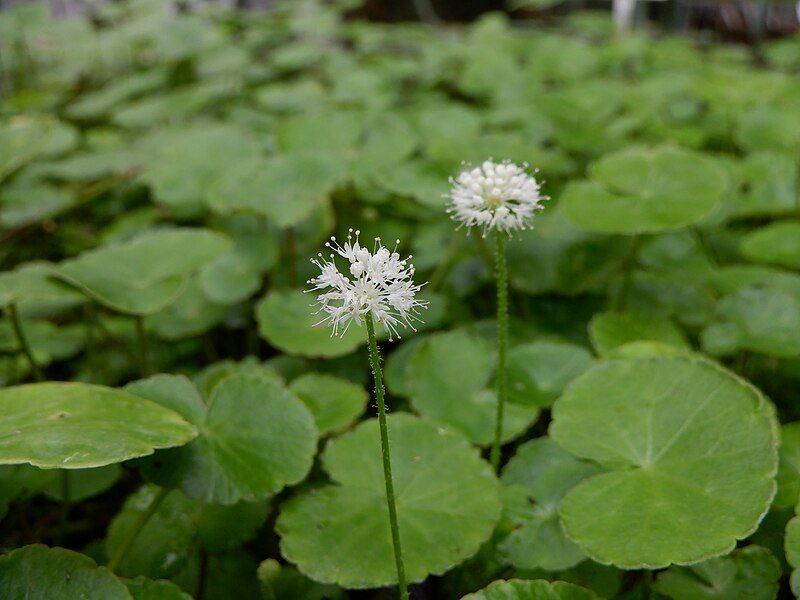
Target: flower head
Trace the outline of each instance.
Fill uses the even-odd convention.
[[[488,160],[478,167],[465,169],[455,179],[451,178],[452,189],[447,196],[451,201],[447,211],[455,221],[469,228],[477,226],[482,228],[484,237],[491,229],[508,233],[528,228],[535,212],[543,208],[542,201],[549,199],[540,193],[540,183],[526,172],[527,163],[521,167],[509,161],[498,163]]]
[[[353,320],[360,326],[366,314],[371,314],[374,321],[384,327],[392,340],[397,334],[397,326],[405,326],[414,329],[412,321],[418,321],[417,308],[426,308],[427,302],[414,298],[422,286],[413,284],[414,266],[407,262],[412,256],[402,259],[396,251],[390,251],[381,244],[380,238],[376,238],[372,252],[359,244],[359,231],[355,231],[355,239],[351,228],[345,243],[340,246],[334,237],[325,245],[333,251],[327,261],[320,252],[317,258],[310,261],[321,270],[320,275],[307,281],[313,287],[308,291],[317,293],[317,304],[324,317],[317,325],[325,323],[332,327],[332,335],[344,335]],[[336,254],[350,262],[348,274],[341,273],[336,264]]]

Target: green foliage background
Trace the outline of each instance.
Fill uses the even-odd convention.
[[[178,14],[159,1],[108,3],[86,20],[54,21],[39,4],[0,12],[0,357],[0,544],[0,598],[262,598],[274,600],[392,597],[380,587],[395,583],[363,332],[353,327],[343,339],[315,326],[311,297],[301,291],[314,270],[309,261],[329,237],[359,228],[363,238],[401,239],[399,251],[411,254],[430,306],[418,331],[383,343],[401,530],[417,598],[761,600],[799,592],[800,528],[794,514],[800,488],[800,178],[800,38],[766,44],[767,66],[754,66],[747,48],[643,32],[617,37],[607,16],[585,12],[533,29],[491,14],[468,26],[377,25],[343,18],[346,4],[301,0],[267,13],[208,10]],[[488,157],[530,163],[551,199],[531,230],[508,241],[512,322],[503,473],[497,478],[483,459],[494,429],[493,260],[485,240],[456,229],[444,212],[449,176]],[[147,516],[146,524],[117,565],[113,558]],[[30,348],[21,345],[14,326],[21,326]],[[39,384],[30,357],[49,382]]]

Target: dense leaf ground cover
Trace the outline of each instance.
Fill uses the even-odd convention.
[[[274,13],[172,13],[160,2],[111,3],[85,21],[53,21],[37,6],[0,12],[0,305],[0,544],[0,598],[326,599],[395,597],[395,575],[364,331],[354,326],[341,338],[318,326],[304,281],[316,274],[310,262],[330,236],[358,227],[364,238],[402,239],[400,252],[412,253],[428,307],[418,328],[392,341],[382,336],[397,510],[412,598],[491,600],[588,599],[767,600],[800,592],[800,521],[794,516],[800,490],[800,200],[800,41],[775,41],[766,47],[769,66],[754,67],[747,49],[647,34],[614,38],[607,17],[581,13],[544,28],[519,27],[491,14],[474,24],[435,30],[411,24],[382,26],[343,19],[339,7],[303,1],[287,3]],[[528,230],[507,241],[511,318],[501,474],[496,476],[486,460],[495,429],[494,260],[489,239],[457,230],[445,212],[449,176],[488,157],[530,163],[551,199]]]

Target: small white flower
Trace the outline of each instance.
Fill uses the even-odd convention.
[[[477,167],[464,170],[454,179],[450,178],[453,188],[447,196],[451,201],[447,211],[461,226],[482,228],[484,237],[491,229],[508,233],[528,228],[535,212],[543,208],[542,202],[549,198],[540,193],[541,184],[525,171],[527,163],[521,167],[509,161],[498,163],[488,160]]]
[[[318,312],[326,315],[317,325],[325,323],[332,327],[332,335],[344,335],[352,322],[362,325],[365,315],[370,312],[374,320],[388,331],[391,341],[397,334],[397,327],[401,325],[414,329],[411,321],[418,321],[417,308],[426,308],[427,302],[414,298],[422,286],[413,284],[414,266],[408,262],[411,256],[403,260],[396,251],[390,251],[382,245],[379,238],[375,238],[375,244],[372,252],[359,244],[359,231],[355,231],[354,241],[352,228],[344,245],[339,245],[333,236],[326,246],[348,261],[351,278],[339,271],[335,262],[335,254],[330,254],[330,260],[326,260],[321,253],[310,261],[321,270],[320,275],[306,282],[313,286],[308,292],[322,292],[317,295]]]

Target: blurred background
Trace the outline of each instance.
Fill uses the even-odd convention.
[[[576,10],[594,9],[611,11],[619,28],[626,29],[650,21],[672,29],[710,29],[733,39],[745,39],[754,35],[787,35],[797,30],[800,17],[800,2],[788,0],[507,0],[355,0],[347,3],[351,6],[350,16],[366,18],[377,21],[419,20],[435,24],[445,21],[470,21],[489,11],[504,11],[518,20],[551,19]],[[220,7],[263,10],[274,8],[280,0],[185,0],[173,2],[176,8],[187,9],[198,8],[204,5],[216,5]],[[90,14],[105,0],[49,0],[49,5],[54,15],[73,16]],[[0,0],[0,9],[37,1],[33,0]]]

